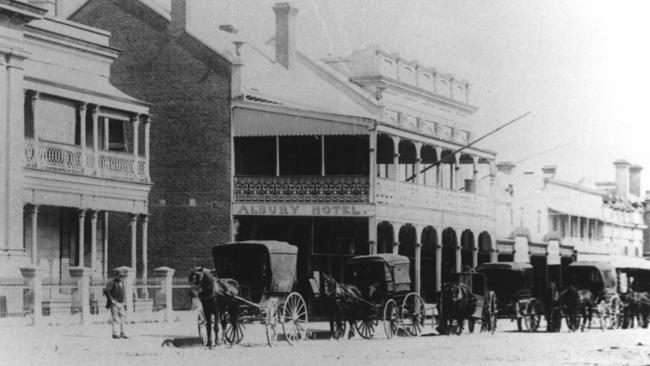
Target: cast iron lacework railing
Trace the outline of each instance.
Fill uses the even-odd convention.
[[[260,176],[236,176],[235,181],[235,201],[240,202],[368,202],[369,190],[369,182],[367,176],[284,176],[280,177]]]
[[[92,149],[86,149],[84,155],[80,146],[39,139],[38,144],[32,138],[25,138],[25,167],[61,172],[82,174],[129,181],[148,181],[148,176],[146,160],[140,157],[135,158],[132,154],[101,150],[97,153],[97,161],[95,161],[95,155]]]

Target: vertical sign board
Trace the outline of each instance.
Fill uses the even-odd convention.
[[[528,239],[523,236],[516,236],[514,243],[514,259],[513,257],[514,262],[521,262],[528,263],[530,262],[529,253]]]
[[[547,264],[550,265],[557,265],[561,264],[561,260],[560,247],[559,241],[555,240],[551,240],[548,242],[547,249]]]

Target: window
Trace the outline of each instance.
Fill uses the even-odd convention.
[[[129,150],[128,149],[126,143],[125,133],[126,133],[124,126],[124,121],[119,120],[109,119],[108,122],[109,127],[108,130],[108,150],[115,151],[121,151],[125,152]]]

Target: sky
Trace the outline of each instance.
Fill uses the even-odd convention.
[[[650,20],[650,1],[632,1],[565,0],[561,1],[474,0],[292,0],[299,11],[297,16],[298,48],[312,57],[345,56],[366,45],[377,44],[384,50],[469,81],[471,85],[471,103],[479,108],[472,118],[476,138],[526,112],[532,112],[530,116],[482,141],[481,146],[497,151],[497,161],[515,162],[519,171],[539,171],[543,165],[558,165],[558,178],[586,183],[615,180],[613,161],[621,159],[643,166],[642,193],[650,188],[650,129],[646,115],[650,85]],[[246,36],[262,42],[274,36],[273,0],[189,0],[191,25],[216,29],[221,24],[234,24]]]

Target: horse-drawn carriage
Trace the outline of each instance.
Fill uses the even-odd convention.
[[[439,317],[439,324],[438,331],[442,333],[450,333],[461,334],[463,329],[465,320],[467,320],[468,329],[470,333],[474,331],[475,322],[481,322],[481,331],[487,331],[493,334],[496,329],[497,315],[497,298],[495,292],[488,289],[487,276],[483,273],[472,271],[461,272],[449,274],[449,279],[444,285],[439,297],[437,305]]]
[[[499,317],[516,320],[519,331],[525,330],[531,332],[536,331],[539,327],[541,316],[545,309],[552,310],[553,304],[544,304],[544,296],[539,296],[540,292],[535,288],[534,279],[534,269],[531,264],[520,262],[495,262],[481,264],[476,270],[487,277],[487,287],[495,293],[498,312]],[[496,328],[496,319],[493,324]]]
[[[374,254],[353,257],[347,260],[345,267],[345,274],[346,284],[340,284],[330,277],[324,274],[325,284],[325,294],[335,306],[336,314],[330,314],[332,330],[332,335],[336,338],[341,337],[345,332],[345,326],[346,320],[350,325],[350,332],[353,326],[361,336],[367,339],[373,337],[379,321],[383,320],[384,330],[387,338],[392,338],[401,328],[406,335],[415,336],[420,334],[424,325],[425,315],[424,301],[417,293],[411,291],[411,282],[409,272],[410,263],[408,258],[397,254]]]
[[[267,341],[270,347],[276,343],[280,326],[285,340],[291,344],[298,343],[306,338],[308,322],[307,306],[302,296],[297,292],[292,292],[296,282],[297,247],[284,242],[274,241],[245,241],[214,246],[212,251],[215,267],[214,273],[215,285],[227,287],[219,282],[225,279],[232,279],[230,283],[237,287],[229,291],[215,291],[213,295],[217,305],[220,319],[223,325],[224,339],[231,344],[238,344],[243,338],[243,325],[257,320],[265,326]],[[205,344],[209,341],[208,332],[212,331],[202,323],[210,320],[204,309],[199,315],[199,332]]]

